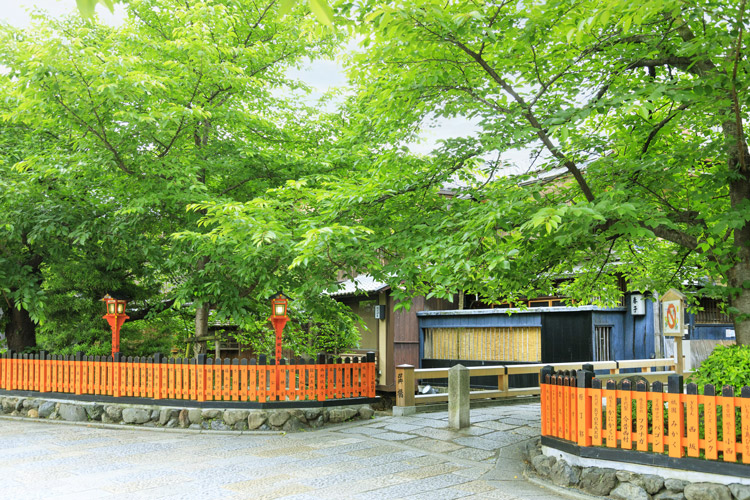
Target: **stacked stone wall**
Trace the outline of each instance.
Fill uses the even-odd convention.
[[[539,439],[528,442],[523,452],[524,458],[531,472],[559,486],[579,489],[590,494],[614,500],[750,500],[750,486],[738,483],[726,485],[706,482],[692,482],[676,479],[666,479],[654,474],[640,474],[627,471],[596,467],[582,467],[571,465],[564,460],[542,454],[541,444]]]
[[[94,403],[53,400],[41,398],[0,397],[0,414],[10,416],[76,422],[98,422],[109,424],[137,425],[147,427],[176,428],[210,431],[280,431],[289,432],[319,428],[325,425],[370,418],[374,415],[374,410],[368,405],[302,408],[298,409],[206,409],[171,407],[152,405],[136,405],[116,403]]]

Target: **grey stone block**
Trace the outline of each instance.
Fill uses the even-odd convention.
[[[671,491],[676,492],[683,492],[685,487],[690,483],[686,481],[678,479],[666,479],[664,484],[665,488]]]
[[[203,418],[202,411],[199,409],[189,409],[191,410],[187,410],[187,417],[189,421],[190,424],[199,424],[202,422]]]
[[[292,417],[283,425],[282,429],[287,432],[293,432],[298,431],[305,428],[305,425],[296,418]]]
[[[302,423],[307,423],[307,419],[304,411],[299,409],[291,409],[287,411],[289,411],[292,419],[295,419]]]
[[[154,422],[158,422],[160,418],[160,410],[156,409],[152,409],[150,415],[150,420]]]
[[[367,420],[368,420],[372,418],[374,414],[374,409],[373,411],[370,407],[364,406],[358,410],[358,411],[360,418]]]
[[[573,467],[563,460],[558,460],[551,468],[549,476],[554,483],[560,486],[567,487],[577,485],[580,479],[580,469],[577,467]]]
[[[101,420],[102,416],[104,413],[104,406],[99,404],[95,404],[93,405],[89,405],[85,406],[85,410],[89,418],[89,419],[97,421]]]
[[[107,420],[111,423],[119,423],[122,419],[122,408],[117,406],[107,406],[103,415],[103,422],[105,414],[107,416]]]
[[[159,411],[159,421],[158,419],[160,425],[167,425],[167,423],[178,418],[179,414],[179,411],[175,409],[164,408]]]
[[[122,419],[124,423],[129,424],[143,424],[147,422],[151,419],[151,412],[148,410],[140,408],[125,408],[122,412]]]
[[[218,420],[212,420],[210,423],[210,428],[211,430],[222,431],[227,431],[232,429],[227,425],[227,424],[222,421]]]
[[[543,455],[538,455],[531,460],[532,465],[537,472],[538,473],[543,476],[548,477],[550,473],[552,466],[556,463],[556,459],[557,458]]]
[[[623,482],[613,490],[611,492],[609,496],[612,500],[651,500],[650,495],[641,487],[629,482]]]
[[[279,410],[271,413],[268,419],[268,423],[273,427],[282,427],[291,416],[288,411],[284,410]]]
[[[636,473],[629,471],[621,470],[617,470],[616,475],[617,479],[622,482],[633,482],[638,479],[640,475]]]
[[[312,409],[307,409],[304,411],[305,415],[305,417],[308,422],[317,419],[321,415],[322,411],[320,408],[310,408]]]
[[[247,420],[248,429],[253,430],[257,429],[263,425],[264,425],[267,419],[267,414],[263,411],[254,411],[249,413]]]
[[[60,407],[58,411],[61,418],[67,421],[78,421],[76,422],[88,421],[88,417],[86,411],[82,406],[73,404],[60,404]]]
[[[249,414],[248,410],[226,410],[223,414],[223,420],[225,424],[231,427],[242,421],[246,421]]]
[[[665,490],[653,496],[653,500],[685,500],[684,492],[677,492]]]
[[[541,447],[540,438],[535,438],[522,443],[521,447],[521,456],[524,461],[530,462],[532,458],[536,456],[541,454]]]
[[[334,423],[339,423],[347,421],[357,415],[357,411],[352,408],[334,408],[329,411],[329,422]]]
[[[648,493],[653,495],[658,492],[663,488],[664,484],[664,479],[660,476],[650,474],[652,475],[642,475],[639,480],[634,483],[644,488]]]
[[[612,469],[606,469],[593,467],[584,469],[581,474],[579,485],[583,490],[594,495],[605,496],[609,494],[617,485],[616,471]]]
[[[686,486],[684,490],[684,495],[687,500],[732,500],[732,494],[729,488],[724,485],[709,483],[693,483]]]
[[[221,415],[221,410],[205,409],[201,411],[202,419],[210,420],[211,419],[219,418]],[[191,422],[193,422],[193,420],[191,417]]]
[[[735,483],[728,486],[732,494],[736,500],[750,500],[750,485],[744,485]]]
[[[38,412],[40,418],[49,418],[51,414],[55,411],[56,403],[49,401],[44,401],[40,406]]]
[[[27,399],[23,400],[23,408],[28,410],[29,409],[38,409],[40,405],[40,404],[39,400],[33,399]]]

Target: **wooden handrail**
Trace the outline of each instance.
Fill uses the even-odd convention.
[[[475,366],[468,368],[470,377],[487,376],[498,376],[498,389],[471,391],[470,399],[491,398],[503,398],[522,395],[536,395],[540,394],[539,386],[516,388],[509,388],[507,377],[511,375],[538,374],[546,366],[552,366],[556,371],[563,370],[582,370],[584,365],[592,365],[595,371],[608,371],[612,374],[619,374],[621,369],[640,369],[642,373],[647,373],[656,368],[663,368],[667,370],[675,370],[675,361],[671,358],[660,358],[656,359],[647,359],[616,361],[549,363],[514,365]],[[413,394],[417,380],[448,379],[449,368],[415,368],[410,365],[402,365],[397,367],[397,406],[411,406],[433,402],[439,402],[447,401],[447,394],[425,395]]]

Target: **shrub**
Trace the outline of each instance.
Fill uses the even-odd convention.
[[[725,346],[719,345],[690,377],[688,381],[697,384],[701,393],[703,393],[703,387],[707,384],[714,384],[718,396],[721,394],[722,386],[727,385],[733,385],[737,394],[743,386],[750,386],[750,346]]]

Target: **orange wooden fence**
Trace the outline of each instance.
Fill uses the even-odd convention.
[[[696,384],[688,384],[684,394],[682,375],[670,375],[666,393],[662,382],[654,382],[650,388],[646,382],[638,381],[634,391],[629,380],[623,380],[620,388],[611,380],[602,385],[602,381],[594,378],[591,371],[553,372],[551,367],[542,371],[541,397],[542,435],[573,442],[584,447],[597,446],[666,454],[671,457],[692,457],[736,463],[750,463],[750,387],[742,387],[739,398],[735,396],[733,387],[725,385],[720,396],[716,395],[714,385],[705,385],[703,395],[699,395]]]
[[[0,359],[0,389],[97,395],[203,401],[240,401],[255,402],[292,401],[314,401],[375,396],[375,371],[374,352],[362,357],[344,358],[336,362],[321,355],[316,363],[298,358],[288,364],[266,365],[263,355],[257,360],[206,359],[203,355],[196,359],[167,359],[160,356],[136,358],[69,356],[32,355],[4,353]],[[276,381],[277,371],[280,377],[278,387]]]

